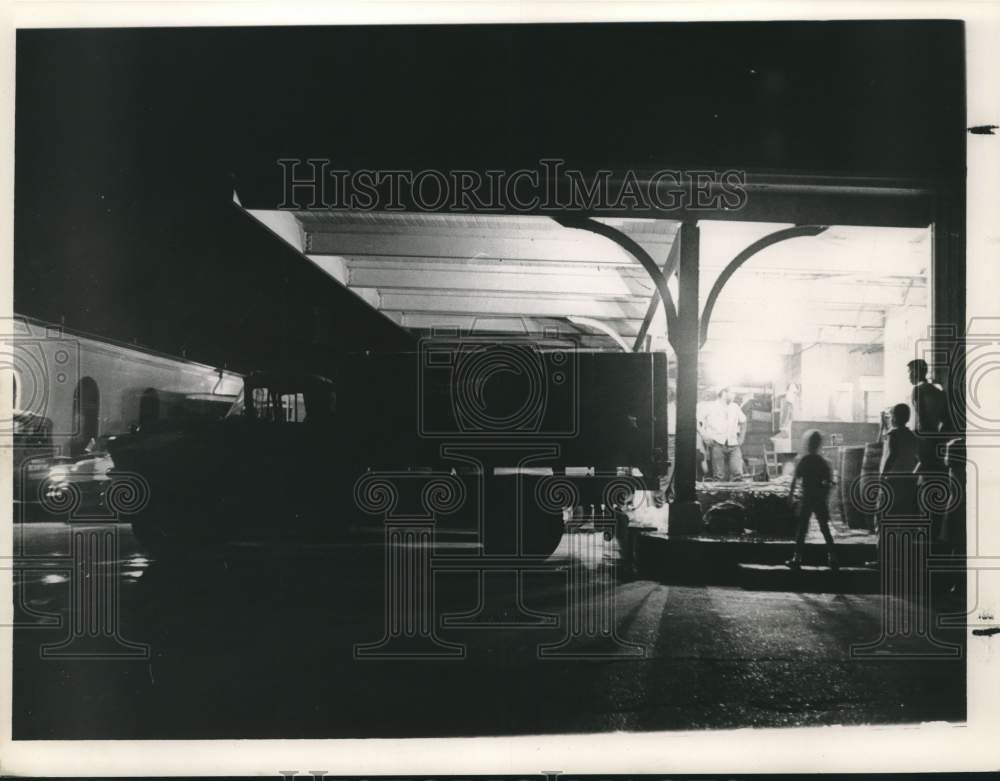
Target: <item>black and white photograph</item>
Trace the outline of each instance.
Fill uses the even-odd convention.
[[[1000,759],[982,738],[996,727],[998,617],[1000,390],[998,88],[987,64],[1000,38],[1000,4],[959,4],[916,19],[906,3],[890,4],[884,17],[760,12],[708,2],[704,18],[651,3],[645,16],[546,15],[502,5],[495,15],[376,6],[317,20],[250,7],[248,21],[145,21],[127,8],[119,25],[98,14],[69,24],[43,3],[38,20],[10,29],[5,280],[2,337],[4,507],[2,769],[39,774],[142,774],[179,767],[273,775],[444,771],[547,772],[709,770],[989,769]]]

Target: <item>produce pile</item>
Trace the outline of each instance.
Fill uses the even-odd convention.
[[[789,476],[766,482],[706,482],[696,484],[697,497],[705,511],[706,528],[709,534],[725,536],[742,536],[746,535],[794,539],[796,528],[795,513],[788,500],[791,481]]]

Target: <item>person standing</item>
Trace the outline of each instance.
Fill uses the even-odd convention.
[[[710,397],[710,394],[702,393],[696,407],[696,454],[697,477],[700,482],[714,479],[712,468],[710,449],[704,439],[703,420],[708,406],[715,403],[714,398]]]
[[[738,481],[743,479],[743,466],[742,445],[746,435],[747,423],[746,415],[734,400],[731,390],[726,386],[719,390],[716,400],[705,405],[703,414],[699,421],[699,428],[704,442],[709,451],[714,479]]]
[[[832,482],[832,471],[830,465],[819,452],[822,446],[822,434],[816,430],[809,430],[803,439],[805,453],[796,463],[794,475],[789,495],[789,501],[794,503],[795,486],[801,481],[802,492],[797,511],[798,520],[795,552],[792,558],[784,563],[791,569],[797,570],[802,564],[806,536],[811,518],[815,514],[827,548],[828,565],[835,572],[839,567],[831,531],[829,526],[830,516],[828,505],[828,497]]]
[[[676,395],[674,387],[668,384],[667,393],[667,458],[672,466],[675,462],[676,434]]]
[[[787,388],[785,395],[782,401],[779,425],[779,430],[791,429],[791,423],[798,417],[798,413],[800,397],[798,386],[794,383],[790,383]]]
[[[889,413],[888,429],[882,434],[883,447],[879,470],[879,495],[878,508],[874,515],[874,529],[876,536],[876,545],[880,555],[878,559],[866,561],[865,566],[875,569],[882,567],[882,556],[881,527],[884,518],[904,518],[916,516],[917,510],[917,478],[915,471],[917,467],[919,442],[917,437],[906,425],[910,418],[910,406],[902,403],[892,407]]]
[[[941,434],[947,431],[949,419],[947,398],[943,389],[928,380],[928,364],[922,359],[914,359],[907,364],[910,382],[912,386],[911,405],[913,412],[913,427],[920,443],[918,456],[920,463],[920,468],[924,471],[932,467],[943,467],[943,455],[938,453],[938,445],[942,440]]]
[[[883,440],[883,451],[880,466],[880,476],[888,497],[888,501],[879,503],[887,505],[883,515],[901,517],[912,516],[916,511],[916,479],[913,474],[917,467],[919,442],[917,437],[906,425],[910,417],[910,407],[905,404],[896,404],[891,411],[891,426]]]
[[[920,487],[935,479],[940,480],[947,472],[944,456],[940,451],[948,438],[946,434],[949,428],[948,402],[944,390],[927,379],[928,365],[923,359],[914,359],[907,364],[910,382],[913,387],[911,397],[911,406],[913,410],[913,427],[917,442],[917,462],[915,470],[919,495]],[[938,541],[942,532],[943,514],[929,511],[931,523],[931,540]]]

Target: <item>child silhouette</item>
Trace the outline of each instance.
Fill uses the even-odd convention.
[[[828,497],[832,481],[832,471],[828,463],[819,453],[823,441],[821,432],[811,429],[804,435],[803,440],[806,452],[796,463],[793,480],[788,501],[794,502],[795,486],[800,480],[802,485],[802,495],[797,514],[798,520],[795,554],[785,563],[789,568],[798,569],[801,565],[804,549],[804,542],[811,517],[815,514],[828,549],[828,563],[831,569],[835,570],[839,569],[834,547],[834,542],[829,525],[830,515],[828,507]]]

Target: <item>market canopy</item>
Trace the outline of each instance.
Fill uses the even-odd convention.
[[[334,279],[398,325],[419,334],[439,327],[498,334],[540,334],[553,329],[595,349],[631,349],[649,308],[655,285],[633,256],[612,241],[589,232],[562,227],[550,217],[537,216],[370,212],[250,210],[251,214]],[[904,307],[927,308],[931,235],[927,228],[831,227],[820,235],[797,238],[771,246],[750,260],[727,284],[713,310],[707,348],[714,342],[734,340],[797,343],[820,341],[866,345],[881,342],[887,311]],[[717,276],[741,249],[785,224],[704,221],[701,225],[701,305]],[[601,219],[637,242],[662,268],[676,239],[679,223],[673,220],[625,217]],[[653,346],[665,349],[665,319],[660,306],[649,328]]]

